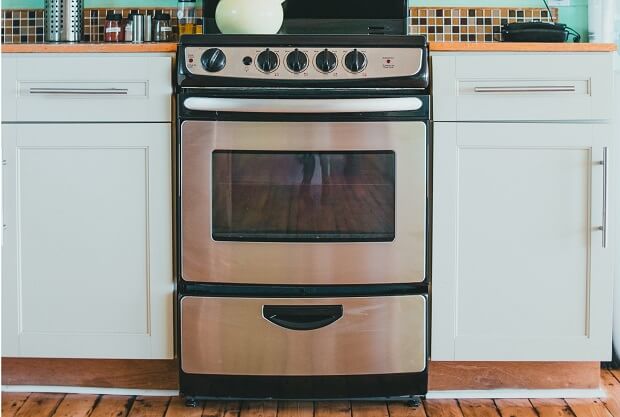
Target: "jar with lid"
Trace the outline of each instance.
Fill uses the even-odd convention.
[[[196,18],[195,30],[195,34],[203,34],[203,19],[201,18]]]
[[[195,34],[195,22],[196,0],[178,0],[177,10],[177,14],[179,31],[179,35],[190,34]]]
[[[172,27],[170,23],[170,14],[157,11],[153,19],[154,21],[154,35],[153,40],[156,42],[166,42],[172,40]]]
[[[124,32],[122,26],[122,15],[119,13],[115,13],[111,11],[107,13],[105,22],[104,27],[104,42],[124,42]]]
[[[124,38],[125,42],[132,42],[132,31],[133,15],[137,13],[131,12],[128,16],[126,21],[125,28],[125,33]]]

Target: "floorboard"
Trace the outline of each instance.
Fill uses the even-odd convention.
[[[15,417],[50,417],[56,410],[61,401],[65,396],[64,394],[32,393],[27,399],[19,410],[16,412]]]
[[[241,405],[241,403],[237,401],[225,401],[224,404],[223,417],[239,417],[240,413]]]
[[[352,402],[352,417],[389,417],[389,414],[387,406],[385,402],[356,401]]]
[[[463,417],[463,415],[456,400],[426,400],[424,403],[426,412],[429,417]]]
[[[409,406],[405,403],[401,402],[389,402],[388,407],[389,417],[427,417],[427,415],[424,407],[421,403],[419,406],[413,407]]]
[[[576,417],[613,417],[609,411],[600,399],[566,399],[566,401]]]
[[[314,417],[352,417],[351,403],[348,401],[327,401],[325,402],[319,402],[315,403],[314,410]]]
[[[135,399],[135,397],[129,396],[105,395],[100,397],[90,417],[127,417]]]
[[[204,403],[202,403],[197,407],[186,407],[185,400],[181,397],[172,397],[169,404],[164,417],[201,417],[203,412],[204,407]]]
[[[53,415],[53,417],[88,417],[92,412],[99,397],[98,395],[89,395],[67,394],[60,403]]]
[[[278,405],[276,401],[248,401],[242,403],[241,408],[240,417],[276,417],[278,412]]]
[[[279,401],[278,404],[278,417],[313,417],[314,409],[312,402],[288,401]]]
[[[529,401],[533,404],[533,405],[537,412],[540,417],[574,417],[574,415],[567,403],[561,399],[533,399]]]
[[[606,370],[602,370],[601,375],[601,387],[607,392],[607,397],[602,399],[602,400],[606,407],[614,417],[620,417],[620,381],[617,380],[610,371]]]
[[[30,394],[31,393],[2,393],[2,403],[1,407],[2,413],[2,417],[14,417],[17,412],[23,405]]]
[[[532,404],[529,400],[525,399],[499,399],[495,400],[495,404],[500,413],[501,417],[538,417],[538,416]]]
[[[147,397],[138,396],[135,400],[129,413],[129,417],[163,417],[165,414],[169,403],[171,399],[170,397]]]
[[[227,403],[219,401],[208,401],[203,404],[202,413],[202,417],[222,417],[226,410]]]
[[[459,400],[458,403],[460,407],[464,417],[500,417],[499,411],[495,405],[494,401],[489,399],[481,399],[471,400],[468,399],[464,400]]]

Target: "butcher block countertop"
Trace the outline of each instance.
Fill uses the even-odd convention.
[[[73,44],[69,43],[59,44],[2,44],[1,49],[3,53],[99,53],[151,53],[155,52],[164,53],[171,53],[176,52],[177,44],[171,42],[161,43],[78,43]]]
[[[616,50],[616,45],[612,43],[530,43],[508,42],[430,42],[429,45],[430,50],[436,52],[539,52],[612,52]]]
[[[429,42],[430,51],[439,52],[447,51],[454,52],[577,52],[612,52],[616,50],[616,45],[609,43],[513,43],[491,42],[485,43],[463,42]],[[1,49],[3,53],[92,53],[96,52],[109,53],[129,53],[150,52],[171,53],[176,51],[177,43],[143,43],[139,44],[127,43],[79,43],[77,44],[2,44]]]

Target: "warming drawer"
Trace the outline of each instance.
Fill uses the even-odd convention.
[[[192,374],[277,376],[361,375],[423,372],[426,366],[427,350],[426,330],[427,300],[425,295],[331,298],[236,298],[185,296],[180,303],[181,325],[181,367],[184,372]]]

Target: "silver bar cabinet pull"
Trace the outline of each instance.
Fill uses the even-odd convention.
[[[603,202],[602,221],[602,225],[600,229],[602,233],[602,247],[606,249],[608,242],[608,185],[608,147],[603,147],[603,159],[601,163],[603,167]]]
[[[577,88],[573,85],[571,86],[509,86],[503,87],[499,86],[491,87],[474,87],[474,92],[479,93],[532,93],[555,92],[575,92]]]
[[[55,88],[37,87],[33,87],[29,89],[29,94],[38,94],[61,95],[128,95],[129,90],[125,88]]]
[[[249,112],[260,113],[341,113],[398,111],[417,110],[423,107],[423,102],[417,97],[364,98],[356,99],[327,99],[323,100],[309,99],[259,99],[237,98],[203,97],[189,97],[183,101],[184,107],[190,110],[207,111]]]

